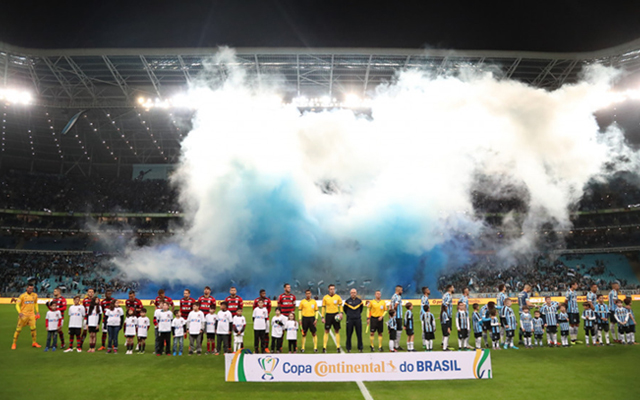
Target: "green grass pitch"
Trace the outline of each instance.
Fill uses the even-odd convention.
[[[149,338],[146,355],[126,355],[122,333],[119,354],[91,353],[64,353],[60,350],[46,353],[30,346],[31,340],[28,327],[20,336],[17,350],[9,350],[17,319],[17,313],[14,306],[4,305],[0,307],[0,399],[31,399],[50,398],[56,400],[79,399],[168,399],[225,398],[262,400],[292,398],[305,399],[363,399],[362,395],[356,383],[230,383],[224,382],[224,360],[222,356],[207,356],[157,357],[153,355],[153,332]],[[640,346],[589,347],[578,345],[571,348],[549,348],[493,351],[492,358],[494,380],[464,380],[397,382],[365,382],[373,399],[405,400],[414,399],[545,399],[640,399]],[[44,320],[38,320],[38,342],[44,347],[46,336]],[[252,333],[249,325],[245,344],[252,348]],[[329,340],[329,352],[335,351],[335,345]],[[634,305],[635,314],[640,316],[640,306]],[[364,346],[367,352],[369,342],[367,333]],[[452,334],[452,345],[457,347],[457,341]],[[416,349],[422,348],[420,341],[416,339]],[[319,344],[321,348],[323,333],[319,333]],[[432,312],[437,315],[438,307],[432,307]],[[389,340],[385,332],[385,350]],[[407,335],[402,335],[404,348]],[[312,347],[309,338],[306,349]],[[440,345],[440,336],[434,343]]]

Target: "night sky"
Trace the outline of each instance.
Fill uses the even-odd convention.
[[[380,2],[366,1],[279,1],[271,0],[249,1],[144,1],[56,2],[3,0],[0,4],[0,41],[26,47],[55,48],[129,47],[205,47],[221,45],[236,47],[367,47],[432,48],[550,51],[585,51],[601,49],[640,38],[640,1],[615,2],[602,1],[593,6],[581,1],[528,2],[514,1],[506,3],[477,1],[470,6],[459,1]]]

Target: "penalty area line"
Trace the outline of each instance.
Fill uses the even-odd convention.
[[[355,381],[355,382],[360,390],[365,400],[373,400],[373,398],[368,390],[362,381]],[[332,339],[336,345],[337,348],[338,346],[337,341],[334,333],[333,330],[330,330],[330,335]]]

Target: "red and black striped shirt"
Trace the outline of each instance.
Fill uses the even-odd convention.
[[[253,305],[253,309],[257,308],[258,306],[258,302],[259,300],[263,300],[265,306],[269,314],[270,314],[272,306],[272,303],[270,299],[266,297],[259,297],[255,299]]]
[[[125,305],[127,310],[131,308],[134,310],[134,315],[138,318],[143,307],[142,303],[139,299],[135,298],[133,300],[129,299],[125,300]]]
[[[186,319],[191,311],[192,311],[193,305],[196,301],[196,300],[190,297],[186,299],[181,297],[180,301],[180,313],[183,318]]]
[[[295,295],[283,293],[279,297],[278,301],[278,305],[281,309],[281,313],[286,316],[295,311],[296,299]]]
[[[170,308],[168,309],[173,310],[174,305],[173,301],[170,297],[166,296],[164,296],[164,298],[159,297],[161,296],[156,297],[156,298],[154,303],[156,308],[159,308],[160,306],[160,301],[164,300],[164,302],[169,304]]]
[[[56,304],[57,307],[57,311],[61,311],[60,312],[63,317],[65,312],[67,308],[67,301],[64,297],[60,297],[58,298],[53,298],[49,303],[48,307],[50,310],[51,306],[51,305]]]
[[[243,309],[243,300],[240,296],[236,296],[234,297],[228,296],[225,300],[228,304],[228,311],[230,311],[233,316],[235,316],[237,312],[238,309]]]
[[[103,316],[105,312],[105,311],[109,309],[111,305],[111,303],[115,301],[115,299],[113,298],[105,298],[100,302],[100,306],[102,310]],[[105,321],[107,320],[105,319],[104,319]]]
[[[199,297],[198,302],[200,305],[198,310],[202,311],[205,316],[211,312],[211,313],[215,312],[216,308],[216,299],[212,296],[207,297],[203,296]]]

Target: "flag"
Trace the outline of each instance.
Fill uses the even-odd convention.
[[[63,135],[64,135],[70,131],[82,114],[83,114],[88,110],[82,110],[77,113],[71,118],[63,129],[61,133]]]

